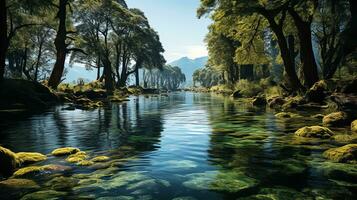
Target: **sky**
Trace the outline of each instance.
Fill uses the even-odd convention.
[[[138,8],[143,11],[148,19],[151,26],[158,32],[165,51],[164,55],[167,61],[171,62],[180,58],[183,57],[195,58],[205,56],[207,55],[207,49],[203,40],[208,31],[207,27],[210,23],[210,19],[206,18],[197,19],[196,14],[196,9],[198,8],[200,0],[126,0],[126,2],[130,8]]]

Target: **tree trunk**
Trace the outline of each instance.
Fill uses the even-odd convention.
[[[300,82],[297,76],[295,68],[294,61],[291,57],[287,43],[287,41],[282,29],[282,24],[278,24],[275,22],[275,18],[266,10],[261,10],[259,11],[268,21],[271,29],[274,33],[277,38],[277,41],[280,49],[281,55],[286,73],[289,80],[290,86],[292,89],[299,90],[303,89],[303,87]]]
[[[300,57],[302,65],[305,83],[309,88],[316,82],[319,80],[317,69],[317,65],[316,63],[312,45],[311,30],[311,24],[312,23],[303,21],[299,15],[292,8],[288,10],[293,19],[295,25],[298,31],[298,34],[300,42]]]
[[[66,38],[66,12],[67,0],[60,0],[59,2],[59,6],[57,16],[59,20],[59,24],[56,37],[54,42],[56,49],[56,61],[52,72],[49,80],[48,84],[51,88],[56,89],[59,84],[60,84],[64,69],[65,62],[67,50],[66,43],[65,44]]]
[[[7,17],[6,0],[0,0],[0,83],[3,79],[4,77],[6,62],[5,64],[7,50],[9,45],[7,35]]]
[[[104,73],[103,73],[105,77],[105,87],[107,91],[108,94],[112,94],[114,90],[113,80],[112,76],[112,72],[111,63],[108,57],[106,57],[103,59]]]

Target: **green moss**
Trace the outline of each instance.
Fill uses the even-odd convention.
[[[37,183],[32,180],[27,179],[23,179],[11,178],[0,182],[0,187],[2,187],[14,189],[39,189],[40,187]]]
[[[331,138],[334,139],[336,142],[341,143],[357,143],[357,134],[347,135],[349,134],[343,134],[339,135],[335,135]]]
[[[51,171],[65,171],[71,169],[70,167],[59,165],[45,165],[43,166],[31,166],[23,168],[20,169],[15,172],[14,172],[13,176],[16,177],[28,175],[32,175],[34,174],[46,172]]]
[[[79,162],[78,161],[77,165],[82,166],[90,166],[94,164],[94,162],[86,160],[83,160]]]
[[[301,115],[289,112],[281,112],[276,114],[275,113],[275,117],[284,119],[291,118],[297,118],[302,117]]]
[[[16,155],[18,159],[22,164],[26,164],[38,162],[43,161],[47,159],[47,156],[44,155],[40,153],[32,152],[18,152],[20,153],[16,153]]]
[[[86,153],[82,151],[80,151],[74,154],[69,155],[66,159],[67,162],[76,163],[80,162],[86,159],[87,157]]]
[[[62,147],[64,148],[59,148],[54,150],[51,154],[55,156],[62,156],[67,155],[74,154],[80,151],[78,148],[70,147]]]
[[[353,133],[357,133],[357,120],[354,120],[351,124],[351,130]]]
[[[94,162],[105,162],[110,160],[110,158],[106,156],[99,156],[92,158],[91,161]]]
[[[341,126],[346,125],[347,121],[347,114],[343,112],[336,112],[329,114],[325,116],[324,115],[323,121],[322,119],[324,125],[329,126]]]
[[[295,134],[297,136],[311,138],[329,138],[335,134],[329,129],[325,127],[317,126],[307,126],[302,128],[301,128],[296,131]]]
[[[357,163],[357,144],[351,144],[336,148],[334,148],[330,149],[324,152],[323,155],[326,158],[335,162],[346,163]]]
[[[21,200],[54,200],[61,199],[61,197],[63,197],[68,193],[64,192],[61,192],[53,190],[43,190],[45,191],[40,191],[28,194],[22,197]]]

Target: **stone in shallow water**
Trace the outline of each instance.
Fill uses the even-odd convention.
[[[82,151],[80,151],[74,154],[69,155],[66,159],[67,162],[73,163],[77,163],[85,160],[87,157],[86,153]]]
[[[349,134],[341,134],[339,135],[335,135],[331,138],[334,139],[336,142],[341,143],[357,143],[357,134],[347,135]]]
[[[357,134],[357,120],[354,120],[351,124],[351,129],[352,133],[353,133]]]
[[[58,200],[63,198],[67,194],[66,192],[62,192],[51,190],[46,190],[44,191],[40,191],[28,194],[22,197],[21,200]]]
[[[196,168],[198,166],[196,162],[189,160],[168,160],[170,161],[166,161],[165,160],[164,165],[167,165],[165,166],[169,168],[173,168],[177,169],[175,168],[185,169]]]
[[[27,179],[23,179],[11,178],[0,182],[0,187],[12,188],[17,189],[36,189],[40,188],[38,184],[32,180]]]
[[[12,173],[15,168],[17,167],[18,163],[17,157],[15,153],[8,149],[0,146],[0,174],[6,176],[11,176]]]
[[[22,168],[18,170],[14,173],[14,177],[22,176],[26,175],[30,175],[47,172],[64,171],[70,170],[71,168],[71,167],[59,165],[46,165],[42,166],[31,166],[23,168]]]
[[[302,117],[301,115],[289,112],[282,112],[275,114],[275,117],[278,118],[286,119],[287,118],[295,118]]]
[[[335,134],[329,129],[325,127],[317,126],[305,126],[305,127],[298,129],[295,133],[296,136],[311,138],[329,138]]]
[[[275,160],[271,163],[277,167],[277,169],[283,169],[285,170],[280,170],[279,173],[285,175],[289,176],[292,175],[297,175],[301,174],[305,172],[307,168],[307,165],[302,161],[294,159],[287,159],[283,160]]]
[[[146,190],[150,190],[157,189],[161,187],[169,187],[170,185],[170,183],[168,181],[159,179],[146,179],[148,180],[144,180],[137,182],[129,184],[126,188],[128,190],[137,190],[141,188]]]
[[[43,161],[47,159],[47,156],[44,155],[40,153],[34,152],[18,152],[20,153],[16,153],[16,155],[20,163],[21,162],[23,164],[29,164],[31,163]]]
[[[77,165],[80,166],[91,166],[95,163],[94,162],[86,160],[85,160],[78,162]]]
[[[55,190],[59,191],[72,189],[74,187],[78,185],[78,180],[74,179],[75,178],[61,176],[60,177],[56,177],[46,183],[45,184],[45,185],[50,187],[54,190]]]
[[[331,160],[335,162],[346,163],[357,163],[357,144],[350,144],[341,147],[335,148],[330,149],[324,152],[323,155],[326,158]]]
[[[330,179],[345,181],[355,183],[357,179],[357,166],[353,164],[340,163],[336,163],[327,161],[323,162],[316,165],[317,169],[320,173],[322,173]]]
[[[198,173],[190,174],[186,176],[189,180],[183,183],[184,186],[192,189],[201,190],[212,190],[230,192],[238,192],[254,187],[258,184],[257,180],[247,176],[243,172],[227,171],[207,171],[203,173]]]
[[[293,189],[281,187],[278,187],[274,188],[262,188],[257,195],[250,196],[248,197],[242,198],[240,199],[247,200],[303,200],[310,199],[305,194],[300,192]]]
[[[329,126],[343,126],[347,124],[348,123],[347,114],[343,112],[336,112],[329,114],[325,116],[324,115],[323,121],[322,119],[324,125]]]
[[[106,156],[99,156],[92,158],[91,161],[94,162],[105,162],[110,160],[110,158]]]
[[[51,154],[54,156],[62,156],[67,155],[74,154],[80,151],[78,148],[70,147],[62,147],[64,148],[60,148],[53,150]]]

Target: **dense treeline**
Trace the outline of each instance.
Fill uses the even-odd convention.
[[[143,74],[144,87],[148,87],[161,89],[170,90],[177,90],[186,80],[185,74],[183,73],[179,67],[175,66],[165,65],[162,70],[158,69],[144,69]]]
[[[0,0],[0,80],[7,78],[17,78],[35,81],[48,81],[49,87],[56,88],[64,80],[66,59],[69,59],[70,63],[82,63],[88,68],[97,68],[97,80],[103,81],[108,92],[112,92],[115,88],[125,86],[129,77],[132,73],[136,78],[136,85],[139,85],[139,69],[162,69],[166,61],[162,55],[164,51],[157,32],[151,28],[149,23],[143,12],[138,9],[128,7],[124,0],[33,0],[29,1],[19,0]]]
[[[206,67],[195,72],[193,76],[195,82],[207,87],[220,84],[233,85],[242,79],[257,80],[268,77],[280,85],[290,93],[294,91],[304,91],[318,81],[322,79],[330,79],[334,77],[338,69],[345,71],[347,76],[356,76],[356,38],[357,32],[356,1],[350,0],[286,0],[282,1],[268,0],[201,0],[201,4],[198,10],[198,16],[201,17],[207,14],[212,18],[213,22],[210,26],[206,40],[209,52],[209,61]]]

